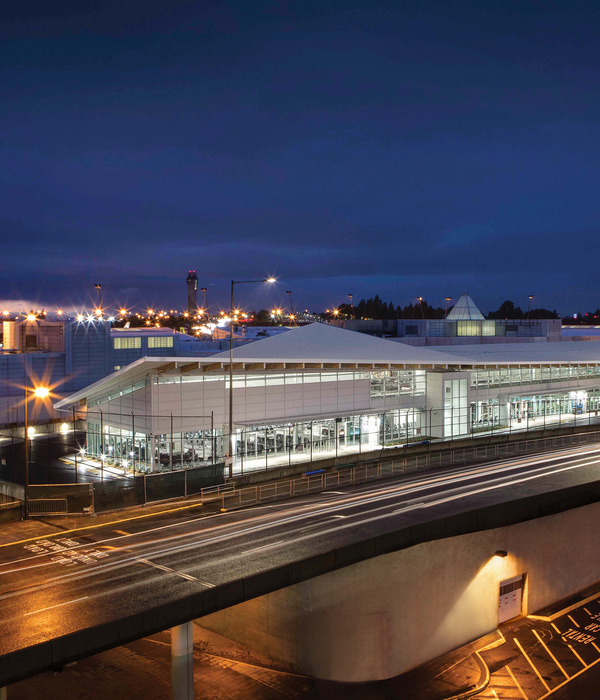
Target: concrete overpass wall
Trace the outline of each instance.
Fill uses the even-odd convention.
[[[499,582],[525,573],[524,613],[533,612],[600,580],[600,542],[593,524],[600,522],[600,502],[522,523],[423,543],[346,567],[243,603],[202,618],[200,624],[316,677],[337,681],[360,682],[391,678],[495,629],[498,624]],[[507,550],[508,556],[502,559],[493,555],[498,550]]]

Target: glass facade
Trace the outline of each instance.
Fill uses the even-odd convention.
[[[470,386],[474,389],[517,386],[548,382],[569,381],[576,379],[587,379],[600,377],[600,366],[594,365],[579,364],[578,365],[532,366],[523,366],[498,369],[479,369],[470,371]]]
[[[444,395],[444,437],[453,437],[467,434],[469,430],[468,392],[467,379],[445,380]]]

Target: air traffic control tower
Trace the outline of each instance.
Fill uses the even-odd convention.
[[[198,310],[197,299],[198,279],[195,271],[191,270],[188,274],[187,279],[188,303],[188,314],[191,316],[195,316]]]

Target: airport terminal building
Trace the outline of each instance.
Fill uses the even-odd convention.
[[[230,363],[228,351],[207,357],[144,357],[57,403],[56,408],[68,411],[74,406],[87,414],[87,451],[90,456],[131,469],[157,471],[224,461],[227,450],[229,400],[232,396],[234,438],[233,473],[283,464],[425,441],[482,435],[508,429],[514,430],[590,421],[600,408],[600,343],[537,343],[443,347],[443,351],[386,340],[316,322],[233,350],[233,386],[229,382]]]

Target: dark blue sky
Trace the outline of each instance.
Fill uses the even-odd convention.
[[[239,289],[251,307],[284,302],[289,288],[298,307],[319,308],[376,294],[404,305],[420,294],[437,306],[467,290],[485,312],[508,298],[525,307],[530,293],[538,305],[569,312],[599,306],[600,133],[599,122],[600,6],[597,2],[444,0],[248,2],[60,2],[56,2],[16,4],[0,21],[2,68],[0,124],[1,221],[0,299],[35,299],[41,304],[82,302],[102,282],[106,300],[122,304],[184,305],[187,270],[193,267],[214,301],[226,304],[229,280],[278,275],[277,290]]]

